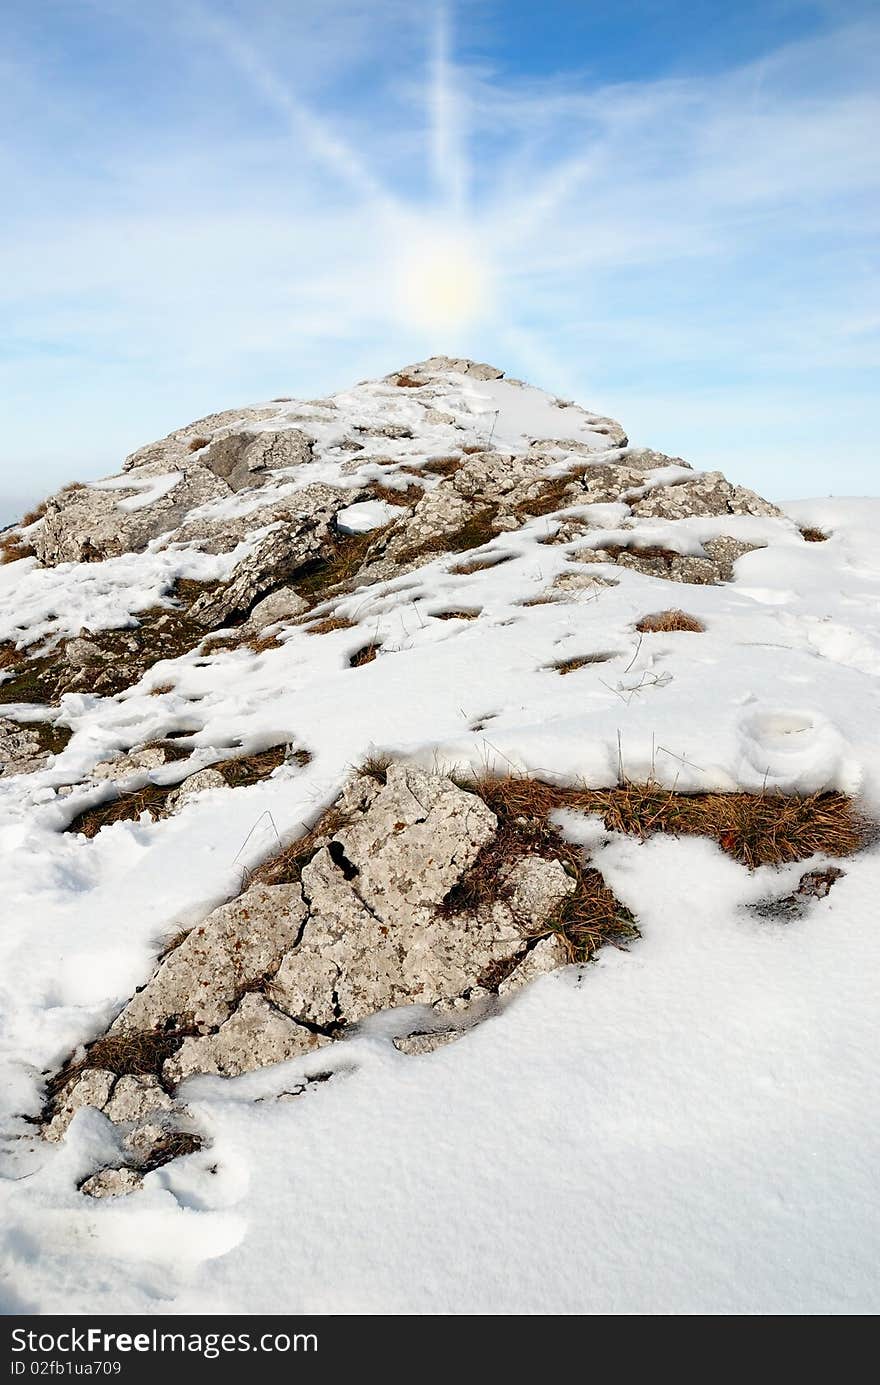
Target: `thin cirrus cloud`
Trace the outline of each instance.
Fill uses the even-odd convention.
[[[873,243],[878,223],[878,21],[842,20],[725,70],[688,70],[602,83],[579,66],[553,76],[493,60],[492,25],[500,10],[484,6],[478,44],[469,40],[468,11],[374,3],[155,6],[96,0],[47,54],[24,23],[6,54],[4,185],[15,189],[1,233],[3,338],[0,372],[9,399],[2,520],[51,484],[114,468],[128,449],[204,411],[277,394],[323,392],[439,349],[479,357],[621,417],[632,436],[703,465],[719,465],[770,494],[877,490],[870,455],[880,307]]]

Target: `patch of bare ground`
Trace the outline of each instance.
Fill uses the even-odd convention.
[[[84,630],[77,639],[89,646],[74,663],[66,654],[71,641],[63,641],[47,653],[33,653],[4,646],[0,668],[9,673],[0,684],[0,704],[23,702],[51,705],[65,692],[73,691],[113,696],[136,683],[151,666],[160,660],[176,658],[198,647],[206,632],[189,617],[188,610],[195,597],[218,585],[179,580],[170,594],[176,605],[152,607],[138,614],[136,626],[93,633]]]
[[[319,557],[304,565],[291,579],[296,592],[313,606],[319,604],[332,594],[344,592],[354,580],[367,559],[369,552],[388,526],[383,526],[363,534],[344,535],[340,533]]]
[[[136,821],[145,811],[155,819],[164,815],[169,797],[181,786],[179,781],[169,785],[147,784],[142,788],[116,797],[86,810],[76,816],[65,829],[91,839],[105,826],[120,821]],[[300,749],[289,755],[286,745],[279,745],[264,751],[245,756],[235,757],[204,766],[220,773],[230,788],[246,787],[263,781],[288,758],[303,767],[311,758],[307,751]],[[180,759],[187,758],[185,753],[178,752],[170,758]]]
[[[440,611],[435,611],[427,613],[434,619],[445,620],[472,620],[477,619],[481,612],[479,609],[467,609],[459,608]]]
[[[671,609],[647,615],[638,621],[635,627],[640,633],[676,632],[689,632],[698,633],[705,632],[705,627],[699,619],[678,609]]]

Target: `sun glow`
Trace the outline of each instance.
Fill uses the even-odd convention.
[[[477,249],[467,233],[451,234],[425,234],[410,242],[399,258],[395,270],[395,306],[401,319],[418,327],[440,331],[462,327],[489,313],[494,299],[492,270],[486,259]]]

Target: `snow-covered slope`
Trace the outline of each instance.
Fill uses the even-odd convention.
[[[279,401],[202,420],[130,457],[117,478],[59,494],[7,547],[25,556],[0,568],[0,816],[2,1139],[0,1302],[10,1311],[781,1313],[868,1312],[878,1308],[875,982],[880,858],[870,843],[845,861],[819,855],[751,870],[707,837],[624,836],[570,811],[556,821],[638,923],[639,939],[500,995],[460,1040],[414,1056],[391,1042],[406,1031],[397,1010],[382,1007],[315,1051],[235,1078],[192,1076],[180,1091],[204,1147],[149,1171],[134,1195],[96,1200],[77,1190],[96,1170],[123,1163],[115,1124],[87,1105],[53,1145],[37,1129],[49,1076],[115,1021],[172,939],[239,894],[261,863],[312,825],[370,756],[448,776],[519,774],[561,787],[653,782],[672,793],[843,794],[874,820],[879,814],[880,501],[807,501],[779,510],[719,476],[629,445],[619,425],[469,362],[437,358],[320,401]],[[845,870],[828,893],[789,913],[766,907],[833,862]],[[137,790],[144,809],[85,836],[79,817]],[[681,609],[704,629],[638,630],[644,616]],[[216,768],[286,746],[243,785]],[[174,801],[149,795],[209,770]]]

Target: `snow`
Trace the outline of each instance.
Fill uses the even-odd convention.
[[[41,1074],[100,1031],[150,973],[165,940],[238,889],[243,868],[313,821],[368,752],[385,750],[433,767],[522,768],[559,782],[616,783],[619,771],[684,789],[844,789],[879,813],[880,500],[793,502],[789,519],[697,519],[639,525],[638,538],[691,554],[720,532],[768,545],[739,559],[732,584],[714,587],[671,585],[619,567],[578,563],[583,544],[543,545],[557,521],[540,518],[489,545],[509,561],[472,574],[454,574],[458,554],[344,598],[336,608],[358,624],[317,638],[292,625],[278,649],[187,656],[161,665],[119,698],[66,695],[59,718],[75,732],[67,749],[36,774],[0,781],[0,1130],[0,1306],[24,1312],[776,1314],[869,1314],[880,1305],[880,1214],[873,1184],[878,1155],[876,990],[880,856],[874,846],[853,859],[829,896],[786,924],[757,916],[748,905],[791,892],[804,866],[748,872],[707,841],[615,838],[594,820],[563,814],[567,834],[588,845],[616,895],[638,915],[641,940],[537,981],[496,1017],[430,1056],[407,1058],[389,1042],[400,1016],[380,1015],[330,1050],[235,1080],[192,1079],[184,1093],[211,1147],[148,1175],[141,1194],[97,1204],[76,1193],[77,1182],[113,1152],[113,1128],[95,1111],[78,1114],[63,1145],[48,1148],[19,1117],[40,1111]],[[78,785],[98,760],[173,730],[198,754],[295,740],[314,756],[306,769],[285,766],[253,788],[209,792],[164,822],[115,823],[91,841],[59,830],[97,794]],[[0,571],[0,636],[26,643],[124,623],[166,595],[175,576],[224,577],[246,548],[218,557],[154,544],[143,554],[46,571],[19,563]],[[281,484],[357,484],[380,456],[387,471],[449,450],[452,425],[424,423],[425,404],[373,382],[335,397],[316,460]],[[491,430],[498,439],[588,438],[589,424],[526,386],[453,377],[435,406]],[[636,619],[678,605],[704,621],[706,633],[636,634]],[[388,423],[392,407],[412,438],[364,435],[364,453],[334,452],[351,420]],[[563,574],[596,573],[615,583],[530,607]],[[591,546],[625,535],[623,506],[591,506]],[[610,656],[562,678],[550,665],[592,651]],[[369,639],[383,646],[374,662],[352,670],[348,658]],[[382,522],[376,502],[350,506],[361,529]],[[824,529],[827,543],[803,543],[797,523]],[[472,621],[436,619],[448,610],[478,612]]]
[[[335,519],[336,527],[344,532],[353,534],[368,532],[389,522],[395,518],[395,507],[383,501],[366,501],[353,504],[338,512]]]
[[[125,490],[134,489],[138,494],[125,497],[118,502],[117,508],[126,511],[135,511],[155,503],[173,490],[183,478],[183,473],[178,471],[161,474],[141,479],[127,474],[92,483],[93,489],[110,490],[120,489]]]

